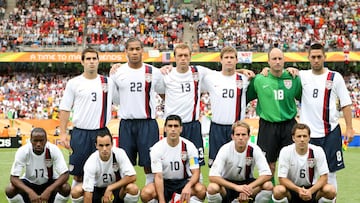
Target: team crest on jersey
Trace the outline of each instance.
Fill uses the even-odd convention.
[[[145,73],[145,81],[149,83],[150,82],[152,81],[152,74],[148,73]]]
[[[238,89],[242,89],[243,85],[243,81],[241,80],[236,80],[236,86]]]
[[[52,160],[53,159],[45,159],[45,164],[47,168],[48,166],[48,168],[52,166],[53,165]]]
[[[292,80],[284,80],[284,86],[288,89],[290,89],[292,86]]]
[[[193,74],[192,72],[193,79],[194,81],[198,81],[199,80],[199,76],[198,72],[194,72]]]
[[[309,168],[314,168],[315,164],[315,162],[314,158],[308,158],[308,164]]]
[[[181,159],[182,161],[186,161],[187,159],[187,152],[186,151],[182,151],[181,154]]]
[[[104,92],[108,92],[108,84],[106,83],[102,83],[102,91]]]
[[[113,163],[112,167],[114,172],[117,172],[119,169],[119,167],[117,163]]]
[[[325,86],[325,88],[329,90],[332,89],[333,83],[333,81],[329,80],[327,80]]]
[[[253,158],[254,157],[246,157],[246,166],[251,166]]]

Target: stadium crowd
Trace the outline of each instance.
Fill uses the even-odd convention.
[[[313,41],[322,41],[328,50],[343,50],[345,45],[349,45],[354,50],[360,50],[360,37],[358,28],[359,24],[360,6],[359,1],[310,1],[301,0],[297,1],[261,1],[252,1],[250,4],[245,1],[218,1],[217,9],[210,9],[202,19],[197,28],[200,48],[207,49],[218,50],[227,45],[235,46],[239,49],[243,50],[262,51],[267,51],[272,45],[276,44],[285,51],[304,51]]]
[[[218,1],[210,2],[202,1],[200,5],[190,9],[179,4],[170,5],[166,0],[144,1],[106,1],[100,0],[88,1],[82,0],[75,3],[68,1],[32,0],[33,1],[17,0],[17,7],[11,12],[8,17],[4,17],[6,3],[0,1],[0,15],[1,23],[0,40],[3,51],[14,50],[19,45],[39,47],[73,45],[80,45],[85,41],[89,44],[98,45],[101,51],[125,51],[124,42],[131,36],[136,36],[142,40],[146,46],[161,50],[172,49],[175,44],[183,41],[184,22],[189,22],[190,29],[197,31],[197,36],[191,40],[195,48],[199,45],[201,51],[211,50],[216,51],[227,45],[235,46],[239,50],[266,51],[275,43],[285,51],[303,51],[314,41],[322,41],[328,50],[342,50],[348,46],[353,50],[360,50],[360,36],[358,28],[360,21],[360,1],[336,1],[332,0],[326,1],[282,1],[278,3],[271,1],[253,1],[249,3],[243,0],[237,1]]]

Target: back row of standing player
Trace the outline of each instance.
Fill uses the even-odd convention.
[[[231,140],[231,125],[237,120],[243,120],[247,101],[258,98],[257,113],[260,117],[259,125],[258,144],[264,152],[273,174],[275,170],[275,163],[282,147],[291,143],[291,128],[296,122],[295,118],[297,111],[295,99],[301,99],[301,107],[300,120],[310,126],[312,133],[312,142],[322,146],[326,154],[330,169],[329,182],[336,186],[336,180],[335,171],[344,168],[341,147],[341,132],[337,120],[339,116],[336,100],[340,100],[340,104],[346,123],[345,139],[351,142],[353,135],[351,116],[351,101],[343,79],[341,75],[324,67],[326,56],[323,47],[319,44],[312,45],[309,51],[309,58],[312,70],[300,71],[299,77],[294,77],[284,70],[284,54],[279,48],[273,48],[268,55],[268,62],[270,67],[269,76],[258,75],[249,82],[249,78],[253,77],[253,72],[242,69],[242,74],[236,72],[237,56],[237,51],[230,47],[225,47],[220,54],[222,68],[221,72],[212,71],[202,66],[190,66],[191,54],[190,48],[184,44],[179,45],[175,48],[174,53],[176,68],[165,73],[169,69],[163,68],[162,71],[142,61],[143,46],[137,38],[131,38],[126,42],[127,63],[122,65],[110,78],[98,75],[97,70],[99,62],[98,53],[92,49],[83,50],[81,63],[84,67],[84,73],[72,79],[68,82],[60,107],[61,135],[62,144],[73,151],[70,157],[70,172],[74,177],[73,186],[82,181],[84,163],[90,154],[96,150],[94,144],[97,131],[105,127],[111,118],[111,106],[112,102],[120,105],[118,114],[120,118],[119,135],[119,146],[125,150],[132,163],[136,164],[137,152],[139,156],[138,164],[144,167],[147,183],[152,182],[151,165],[149,154],[149,148],[159,140],[159,132],[157,123],[155,119],[155,94],[165,94],[165,115],[175,114],[180,116],[184,122],[182,136],[193,142],[199,151],[200,165],[204,165],[204,155],[199,116],[199,99],[202,91],[210,92],[211,99],[211,106],[213,115],[209,135],[209,166],[212,162],[221,146]],[[73,128],[70,141],[66,130],[70,114],[73,110]]]

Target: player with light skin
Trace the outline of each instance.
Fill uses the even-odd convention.
[[[257,143],[264,152],[272,172],[274,174],[277,159],[281,148],[293,142],[291,138],[291,128],[296,122],[295,118],[297,114],[297,106],[295,100],[299,100],[301,96],[301,83],[298,77],[294,78],[286,71],[284,71],[284,65],[285,61],[284,54],[279,48],[272,48],[268,54],[268,63],[270,67],[269,76],[266,76],[259,74],[252,80],[247,92],[247,101],[250,101],[256,98],[258,99],[256,111],[260,118],[259,123],[259,130]]]
[[[212,115],[209,136],[209,166],[211,166],[220,147],[231,140],[232,125],[235,121],[245,119],[246,101],[246,93],[249,83],[249,78],[243,74],[237,73],[236,68],[236,64],[238,63],[237,52],[235,48],[227,46],[222,49],[220,55],[222,68],[221,72],[217,72],[209,74],[204,78],[204,90],[209,92]]]
[[[80,184],[73,188],[72,193],[73,198],[78,199],[83,196],[84,203],[99,202],[117,202],[121,200],[125,202],[132,202],[136,203],[138,201],[139,189],[135,183],[136,179],[136,172],[126,154],[125,151],[120,148],[113,147],[112,137],[108,129],[105,129],[97,135],[95,144],[97,149],[97,151],[92,154],[86,162],[84,168],[84,182],[80,186]]]
[[[231,141],[221,147],[212,167],[211,168],[209,174],[209,180],[210,182],[207,188],[207,192],[208,202],[230,202],[236,199],[241,202],[253,199],[257,202],[269,202],[273,186],[270,180],[272,175],[266,159],[261,150],[258,146],[249,142],[250,134],[250,127],[246,122],[238,121],[232,125]],[[253,174],[255,165],[259,171],[259,177],[255,178]],[[252,155],[249,154],[249,150],[252,150]]]
[[[155,144],[151,149],[150,153],[152,164],[152,170],[155,174],[155,179],[154,183],[147,184],[141,191],[141,198],[143,202],[155,202],[155,198],[160,203],[167,203],[171,198],[173,193],[175,192],[180,194],[180,202],[201,202],[205,199],[206,187],[199,182],[200,172],[198,160],[198,153],[196,147],[187,139],[180,137],[182,126],[181,118],[176,115],[170,115],[166,118],[164,130],[168,136]]]
[[[279,164],[278,175],[280,184],[274,187],[273,194],[273,200],[275,203],[286,202],[295,202],[297,203],[314,201],[315,200],[321,202],[332,202],[336,195],[336,191],[334,186],[327,183],[328,173],[329,171],[327,165],[325,154],[321,147],[309,144],[310,138],[310,129],[306,124],[298,123],[293,128],[292,133],[292,137],[294,144],[285,147],[281,150],[279,158]]]
[[[70,174],[73,175],[73,186],[82,182],[83,174],[83,166],[88,157],[96,150],[94,142],[97,132],[106,126],[111,119],[111,107],[114,96],[115,88],[113,81],[109,78],[98,74],[99,58],[98,53],[95,49],[88,47],[81,54],[81,63],[84,69],[82,74],[71,79],[67,83],[60,105],[60,144],[71,151],[69,162],[69,166]],[[72,119],[73,129],[71,132],[71,141],[69,138],[67,130],[68,125],[71,112],[72,112]]]
[[[30,143],[27,144],[19,148],[16,153],[14,162],[11,171],[10,181],[11,183],[6,189],[5,193],[9,202],[31,202],[35,203],[52,202],[67,202],[70,192],[70,186],[67,182],[69,177],[68,169],[64,158],[59,148],[55,145],[47,141],[47,135],[45,130],[41,128],[34,128],[31,133],[30,138]],[[24,170],[25,171],[24,175],[20,177]]]

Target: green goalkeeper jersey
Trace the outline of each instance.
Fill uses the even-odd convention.
[[[273,76],[269,70],[269,75],[265,76],[258,74],[251,82],[248,88],[247,93],[247,100],[248,102],[254,99],[258,98],[256,109],[256,113],[263,119],[270,122],[280,122],[292,119],[297,115],[297,108],[295,99],[300,100],[301,96],[301,82],[299,77],[294,78],[286,71],[279,77]]]

